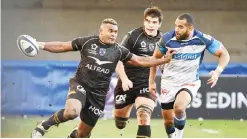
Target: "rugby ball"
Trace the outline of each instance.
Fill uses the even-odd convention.
[[[25,55],[29,57],[33,57],[37,55],[39,52],[39,47],[36,40],[30,36],[28,35],[20,35],[17,39],[17,45],[20,51],[25,54]]]

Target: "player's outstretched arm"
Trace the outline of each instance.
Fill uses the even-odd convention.
[[[71,51],[81,51],[86,42],[87,42],[91,39],[94,39],[89,37],[91,36],[86,36],[88,37],[79,37],[74,39],[74,40],[66,42],[37,42],[40,48],[41,49],[54,53],[59,53]]]
[[[156,75],[157,70],[157,66],[156,65],[151,67],[150,67],[149,82],[154,82]],[[163,55],[160,51],[158,47],[157,46],[154,52],[152,57],[156,59],[161,58],[162,58]]]
[[[126,91],[133,87],[133,85],[132,81],[130,81],[126,74],[123,63],[120,61],[119,60],[117,66],[115,70],[117,73],[119,77],[122,82],[122,87],[124,91]]]
[[[157,66],[154,66],[150,67],[149,82],[149,90],[152,95],[152,98],[153,96],[156,100],[156,85],[155,81],[157,70]],[[157,46],[153,54],[153,58],[162,58],[163,55]]]
[[[37,42],[39,46],[39,48],[44,50],[47,51],[54,53],[60,53],[64,52],[73,51],[72,42],[70,41],[66,42]]]
[[[164,58],[160,58],[150,57],[150,56],[148,57],[133,55],[131,59],[128,62],[128,64],[135,66],[146,67],[150,67],[159,65],[163,64],[168,63],[171,61],[173,54],[175,54],[175,51],[173,49],[169,49],[167,52],[165,57]]]

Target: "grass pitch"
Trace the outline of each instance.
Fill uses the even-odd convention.
[[[184,133],[184,137],[189,138],[247,138],[247,121],[233,120],[206,120],[202,121],[194,120],[187,120],[185,129]],[[46,117],[31,117],[27,116],[26,118],[10,116],[1,119],[1,127],[2,138],[29,138],[31,134],[32,129],[34,129],[36,125],[37,121],[39,121],[48,118]],[[113,119],[106,120],[100,119],[92,132],[92,138],[135,138],[137,130],[137,123],[136,119],[130,119],[126,129],[120,131],[115,127]],[[49,131],[44,137],[49,138],[66,138],[70,132],[79,122],[79,120],[76,120],[61,124],[57,127],[52,127]],[[163,124],[163,121],[160,119],[152,119],[151,122],[152,138],[167,138]]]

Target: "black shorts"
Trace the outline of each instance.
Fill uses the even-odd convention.
[[[148,86],[148,83],[144,83],[138,82],[140,83],[134,83],[133,81],[133,88],[132,88],[129,90],[124,92],[122,88],[122,86],[121,82],[118,82],[117,86],[116,86],[114,95],[115,107],[116,109],[120,109],[126,107],[127,105],[135,103],[135,99],[138,97],[144,97],[149,98],[153,100],[150,94]]]
[[[76,79],[72,78],[71,80],[70,78],[70,90],[68,94],[67,99],[71,99],[71,98],[79,100],[82,104],[82,109],[80,113],[80,117],[83,122],[92,127],[94,127],[97,122],[99,118],[103,112],[105,105],[106,96],[102,96],[95,93],[94,94],[95,90],[91,88],[86,86],[85,84],[79,83],[78,82]]]

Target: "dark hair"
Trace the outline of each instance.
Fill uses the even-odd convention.
[[[159,18],[159,22],[162,22],[163,20],[163,14],[160,8],[156,7],[157,6],[153,6],[148,8],[144,11],[144,18],[146,18],[148,16],[154,17],[158,17]]]
[[[107,18],[103,20],[102,23],[103,24],[108,24],[117,25],[117,23],[114,19],[110,18]]]
[[[184,20],[184,18],[187,22],[188,23],[192,25],[194,24],[194,20],[192,16],[193,15],[191,15],[187,13],[184,13],[180,15],[177,17],[179,20]]]

